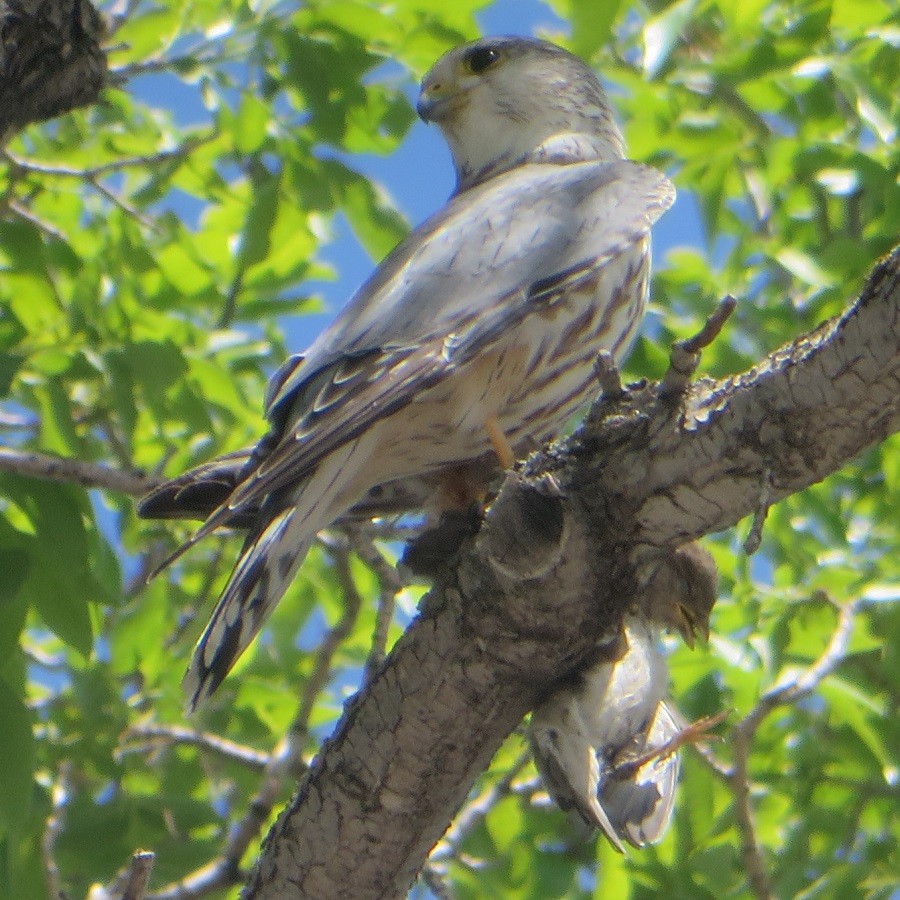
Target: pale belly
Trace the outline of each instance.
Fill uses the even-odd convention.
[[[639,328],[646,302],[648,278],[648,248],[645,242],[606,265],[595,283],[571,292],[566,299],[532,315],[471,362],[380,425],[385,456],[380,460],[381,482],[417,475],[476,459],[493,450],[486,425],[490,420],[496,423],[517,455],[521,455],[559,435],[579,410],[599,393],[594,367],[599,350],[608,350],[618,363],[624,358]]]

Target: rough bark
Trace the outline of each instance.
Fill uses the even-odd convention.
[[[87,0],[0,0],[0,147],[4,146],[13,135],[30,123],[43,121],[96,101],[105,82],[107,69],[106,56],[99,46],[105,31],[103,18]]]
[[[875,267],[860,298],[844,315],[774,353],[739,377],[694,383],[685,393],[665,397],[656,384],[633,388],[618,399],[597,403],[582,431],[557,449],[534,458],[509,477],[478,534],[449,565],[426,598],[421,612],[365,692],[350,702],[334,736],[326,743],[297,794],[272,829],[246,894],[251,897],[403,897],[436,841],[503,740],[555,681],[585,661],[600,634],[614,630],[638,583],[636,573],[669,547],[726,527],[823,478],[900,427],[900,247]]]

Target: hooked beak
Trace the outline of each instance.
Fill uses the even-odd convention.
[[[422,120],[428,123],[435,123],[439,122],[455,109],[459,98],[458,92],[452,89],[452,85],[442,82],[430,82],[426,79],[422,86],[416,108],[418,114]]]

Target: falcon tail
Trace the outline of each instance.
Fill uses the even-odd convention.
[[[295,484],[287,497],[269,493],[260,503],[257,524],[248,536],[230,579],[208,625],[199,640],[183,683],[189,711],[193,711],[212,694],[262,627],[287,589],[319,531],[332,523],[365,493],[367,486],[360,472],[361,463],[368,459],[367,448],[357,440],[324,458],[310,477]],[[182,549],[189,547],[241,505],[232,501],[220,508]],[[250,504],[257,498],[248,490]],[[257,492],[263,494],[264,483]]]
[[[298,507],[290,507],[277,514],[263,530],[248,537],[228,585],[195,648],[192,660],[183,681],[188,711],[193,712],[214,692],[263,625],[288,587],[315,537]]]

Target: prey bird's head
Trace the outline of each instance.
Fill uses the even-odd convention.
[[[679,548],[666,559],[660,561],[645,585],[641,601],[644,613],[649,620],[663,627],[678,631],[688,645],[693,648],[696,636],[708,641],[710,616],[717,597],[718,575],[714,560],[707,550],[697,543],[690,543]]]
[[[441,57],[424,77],[417,109],[423,120],[439,125],[449,144],[457,174],[458,190],[464,190],[524,162],[566,163],[594,159],[604,161],[624,158],[624,145],[611,108],[595,73],[581,59],[546,41],[518,37],[485,38],[456,48]]]

